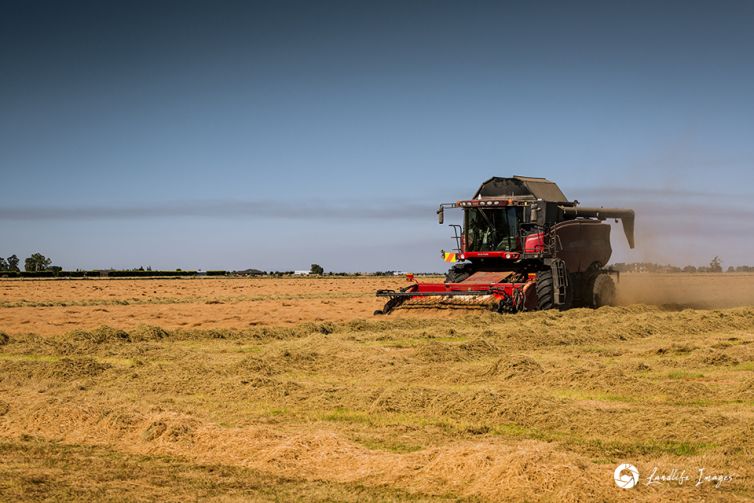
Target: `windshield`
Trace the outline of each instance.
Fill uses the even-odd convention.
[[[517,249],[518,227],[519,220],[522,215],[522,207],[507,207],[505,208],[468,208],[465,213],[465,237],[466,251],[511,251]]]

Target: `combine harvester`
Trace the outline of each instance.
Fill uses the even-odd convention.
[[[445,209],[458,208],[463,209],[463,225],[452,225],[456,247],[454,252],[442,252],[447,262],[462,261],[449,269],[444,283],[415,283],[400,290],[379,290],[376,296],[389,298],[383,308],[374,314],[387,314],[399,307],[487,307],[498,312],[515,312],[528,310],[565,309],[573,307],[598,307],[612,304],[615,294],[615,285],[611,275],[617,273],[604,269],[611,256],[610,233],[611,227],[602,222],[607,219],[621,219],[630,248],[634,248],[634,211],[630,209],[580,207],[578,201],[569,201],[554,182],[541,178],[515,176],[511,178],[494,177],[484,182],[471,199],[442,204],[437,212],[439,223],[443,225]],[[408,275],[409,281],[414,281],[413,275]]]

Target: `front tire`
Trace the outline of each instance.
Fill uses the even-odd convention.
[[[555,308],[554,301],[554,287],[552,271],[550,270],[545,270],[537,273],[536,283],[537,307],[540,310],[547,310]]]
[[[444,283],[459,283],[467,279],[471,276],[472,272],[470,262],[465,264],[457,264],[450,268],[446,274]]]
[[[555,305],[555,292],[553,274],[552,269],[541,271],[537,273],[536,287],[537,301],[537,307],[539,310],[558,309],[562,311],[570,309],[573,307],[574,284],[569,280],[565,288],[565,298],[563,304],[559,305]]]

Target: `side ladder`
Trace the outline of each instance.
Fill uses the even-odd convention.
[[[568,276],[565,262],[561,259],[554,259],[551,264],[553,276],[553,284],[554,304],[557,306],[561,306],[566,305],[568,284]]]

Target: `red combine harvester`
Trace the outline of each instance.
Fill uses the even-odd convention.
[[[414,283],[400,290],[379,290],[376,296],[389,298],[383,308],[374,314],[387,314],[399,307],[432,307],[437,306],[460,307],[485,306],[498,312],[514,312],[527,310],[580,307],[597,307],[612,304],[616,287],[610,274],[618,274],[605,269],[612,253],[610,242],[610,226],[602,222],[610,218],[621,219],[630,248],[634,248],[634,211],[630,209],[580,207],[578,201],[569,201],[554,182],[541,178],[515,176],[511,178],[494,177],[484,182],[471,199],[442,204],[437,212],[440,224],[444,223],[444,210],[454,208],[463,209],[463,225],[452,225],[456,247],[453,252],[442,252],[447,262],[461,261],[449,269],[444,283]]]

